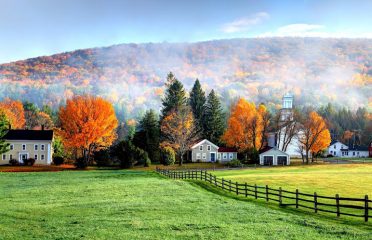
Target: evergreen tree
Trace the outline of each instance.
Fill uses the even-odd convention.
[[[146,151],[148,155],[152,162],[160,162],[160,155],[159,142],[160,132],[159,121],[155,111],[151,109],[151,110],[147,111],[144,116],[141,120],[138,127],[139,131],[136,132],[134,136],[133,143],[138,147]]]
[[[5,114],[0,114],[0,154],[6,153],[9,149],[9,143],[6,142],[3,138],[6,134],[8,132],[9,124],[6,118]]]
[[[225,129],[225,115],[222,110],[220,102],[217,96],[214,91],[213,89],[208,96],[203,117],[204,138],[208,139],[212,142],[216,144],[220,143],[220,139]]]
[[[179,107],[182,106],[186,105],[187,102],[186,93],[182,83],[176,79],[172,72],[170,72],[167,77],[167,81],[166,86],[167,88],[165,93],[165,97],[162,101],[163,108],[162,111],[162,118],[164,118],[170,111]]]
[[[191,107],[195,121],[196,125],[198,131],[201,132],[203,131],[203,119],[204,106],[206,102],[205,92],[202,90],[201,85],[198,79],[197,78],[192,89],[190,93],[189,103]]]

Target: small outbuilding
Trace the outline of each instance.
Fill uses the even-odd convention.
[[[201,141],[200,141],[191,147],[191,158],[192,162],[214,162],[218,161],[225,162],[230,161],[234,159],[237,159],[237,152],[235,149],[231,148],[224,147],[220,147],[210,141],[206,139],[205,139]]]
[[[259,154],[259,161],[260,165],[290,165],[290,157],[287,153],[282,151],[275,147],[266,147],[260,151]]]

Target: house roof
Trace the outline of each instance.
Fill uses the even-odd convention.
[[[366,146],[356,146],[352,147],[349,147],[349,151],[368,151],[368,147]]]
[[[205,140],[202,140],[191,147],[191,149],[193,149],[205,143],[207,143],[213,146],[218,149],[219,149],[219,147],[208,140],[207,139],[203,139]]]
[[[53,138],[53,130],[9,130],[3,138],[3,139],[10,140],[52,140]]]
[[[219,147],[218,152],[237,152],[237,150],[233,148],[225,147]]]
[[[287,152],[282,151],[275,147],[271,147],[267,146],[266,147],[259,151],[259,153],[260,155],[267,152],[272,151],[278,151],[288,156],[290,155],[286,153]]]

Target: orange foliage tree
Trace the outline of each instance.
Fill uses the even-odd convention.
[[[15,129],[19,129],[24,128],[25,122],[25,115],[23,105],[21,101],[12,100],[8,98],[7,97],[4,101],[0,102],[0,112],[4,114],[7,118],[11,126]]]
[[[316,153],[328,147],[331,141],[330,133],[324,120],[317,112],[311,111],[308,115],[308,117],[303,121],[299,136],[299,141],[305,151],[306,163],[309,163],[309,152]]]
[[[260,105],[257,109],[254,103],[249,102],[242,98],[231,108],[231,113],[228,122],[228,127],[223,136],[222,137],[222,141],[226,143],[230,147],[235,147],[240,153],[244,153],[247,161],[249,151],[257,152],[261,148],[263,144],[262,138],[267,127],[268,121],[267,111],[265,105]]]
[[[182,106],[177,108],[170,111],[163,119],[161,123],[161,130],[164,140],[161,144],[162,147],[170,146],[174,149],[177,154],[179,158],[179,165],[182,165],[183,161],[183,156],[189,148],[194,144],[197,139],[197,133],[193,116],[191,109],[187,106]]]
[[[61,125],[61,133],[65,147],[76,149],[80,149],[84,158],[83,167],[88,165],[90,156],[92,152],[105,148],[111,145],[117,136],[115,131],[118,125],[118,121],[115,114],[112,104],[105,100],[99,97],[87,96],[77,96],[67,101],[66,106],[60,108],[59,116]]]

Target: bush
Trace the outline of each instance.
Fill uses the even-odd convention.
[[[167,165],[173,165],[175,162],[175,154],[174,150],[170,147],[166,147],[162,148],[162,161],[163,165],[169,166]]]
[[[145,163],[144,166],[145,167],[150,167],[151,165],[151,160],[148,158]]]
[[[77,159],[76,160],[74,163],[74,165],[77,167],[75,168],[84,169],[88,166],[88,164],[84,157],[81,157]]]
[[[35,162],[35,159],[33,158],[30,158],[23,160],[23,164],[26,166],[33,166]]]
[[[239,161],[241,160],[235,159],[232,160],[226,163],[226,166],[233,168],[236,168],[241,167],[244,165]]]
[[[330,158],[334,157],[333,156],[332,154],[329,154],[325,157]]]
[[[53,159],[53,163],[58,166],[59,165],[63,164],[65,160],[62,156],[54,156]]]
[[[13,166],[18,166],[19,165],[19,161],[15,159],[10,159],[9,162],[10,165]]]
[[[95,161],[97,166],[101,167],[105,166],[109,166],[113,164],[112,163],[109,151],[108,149],[103,149],[94,153],[94,161]]]

